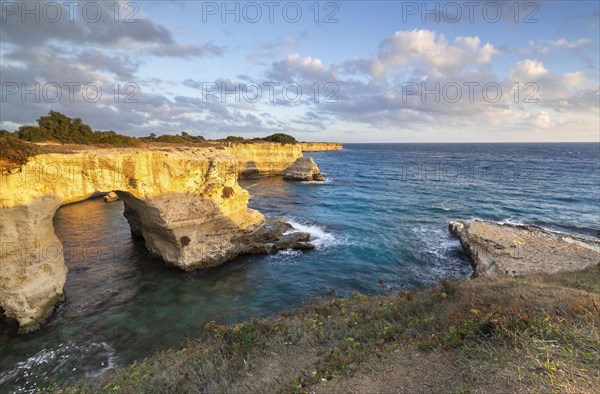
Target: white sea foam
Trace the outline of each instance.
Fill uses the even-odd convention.
[[[275,254],[270,256],[271,259],[277,261],[277,263],[288,262],[292,262],[298,257],[302,254],[302,251],[290,249],[289,249],[279,251]]]
[[[471,272],[470,266],[456,256],[456,252],[460,250],[460,241],[452,236],[448,230],[442,227],[421,225],[413,228],[414,233],[416,234],[420,242],[413,246],[413,253],[420,259],[427,263],[426,267],[432,277],[446,277],[449,275],[453,277],[467,277]]]
[[[302,181],[299,183],[304,184],[313,184],[318,185],[329,184],[333,182],[333,180],[331,177],[327,177],[322,181]]]
[[[10,369],[0,373],[0,385],[7,384],[23,377],[25,381],[18,387],[17,392],[38,392],[39,388],[35,381],[30,381],[29,377],[34,377],[38,380],[51,378],[59,371],[73,371],[80,368],[84,369],[86,377],[95,377],[114,367],[114,361],[115,349],[105,342],[96,343],[78,344],[71,342],[59,344],[55,349],[44,349],[23,361],[16,364]]]
[[[523,225],[527,225],[526,221],[521,218],[517,218],[513,216],[509,216],[509,217],[499,221],[498,220],[497,223],[502,224]]]
[[[501,220],[497,220],[485,219],[480,217],[474,216],[473,216],[466,220],[469,221],[476,221],[474,220],[492,222],[500,224],[524,225],[530,224],[523,219],[524,218],[519,218],[512,216],[510,216]]]
[[[339,244],[340,240],[336,239],[336,238],[332,233],[328,232],[322,227],[316,224],[302,223],[298,221],[294,220],[285,220],[292,225],[293,229],[288,231],[288,233],[293,232],[305,232],[310,234],[310,242],[315,245],[316,249],[321,249]]]
[[[444,260],[448,259],[448,251],[455,248],[460,245],[459,241],[451,236],[448,230],[441,228],[436,228],[428,226],[419,226],[413,229],[413,230],[418,236],[424,245],[422,252],[432,255],[437,259]]]

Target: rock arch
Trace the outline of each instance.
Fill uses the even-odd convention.
[[[3,171],[0,190],[0,307],[7,317],[18,321],[21,333],[35,330],[49,317],[56,302],[64,297],[63,290],[67,272],[60,242],[54,232],[52,220],[58,208],[62,205],[87,199],[95,194],[115,191],[127,207],[125,213],[134,234],[143,237],[148,249],[169,264],[185,270],[218,265],[242,253],[264,251],[252,243],[252,237],[264,238],[268,235],[258,230],[264,228],[265,218],[258,212],[247,207],[249,195],[237,182],[237,160],[225,151],[211,148],[141,149],[96,149],[57,154],[41,154],[34,157],[21,169]],[[279,225],[277,232],[270,231],[269,236],[283,233]]]

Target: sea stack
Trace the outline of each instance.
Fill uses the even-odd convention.
[[[284,179],[288,180],[299,181],[325,181],[319,169],[313,159],[309,157],[301,157],[296,160],[293,165],[292,165],[285,170],[283,174]]]

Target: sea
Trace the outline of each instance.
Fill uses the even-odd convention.
[[[448,230],[448,222],[455,219],[481,219],[542,226],[549,229],[591,237],[600,237],[600,143],[498,144],[473,144],[346,144],[343,151],[310,153],[326,178],[326,182],[290,182],[277,178],[240,179],[240,183],[251,195],[250,206],[268,215],[284,218],[298,230],[309,232],[316,247],[313,251],[283,251],[273,255],[243,255],[218,268],[187,273],[163,265],[159,258],[149,256],[143,245],[131,239],[129,227],[123,215],[123,202],[106,203],[99,198],[60,207],[54,218],[55,231],[62,244],[69,271],[65,287],[66,298],[40,332],[22,336],[14,334],[14,327],[0,322],[0,392],[33,392],[53,384],[65,384],[85,377],[92,378],[200,336],[207,321],[232,322],[276,314],[333,293],[343,297],[355,292],[372,295],[391,293],[435,284],[440,278],[462,280],[473,275],[470,262]]]

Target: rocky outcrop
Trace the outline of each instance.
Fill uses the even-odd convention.
[[[238,159],[238,172],[241,178],[254,178],[260,176],[269,176],[282,174],[284,170],[293,164],[299,158],[303,156],[300,144],[286,144],[270,142],[259,142],[237,143],[234,142],[227,145],[225,149]]]
[[[324,179],[320,172],[320,171],[313,159],[309,157],[301,157],[294,162],[294,164],[289,167],[284,171],[283,175],[284,179],[288,180],[301,181],[323,181]]]
[[[541,273],[551,274],[560,272],[577,271],[596,266],[600,268],[600,241],[551,231],[535,226],[504,224],[478,220],[472,221],[453,221],[449,223],[450,232],[458,237],[464,250],[470,257],[476,275],[491,276],[511,276],[515,277]]]
[[[104,201],[107,202],[111,202],[118,201],[119,199],[117,195],[114,191],[111,191],[104,196]]]
[[[180,147],[168,148],[96,149],[79,150],[72,153],[51,153],[37,155],[19,170],[3,171],[0,198],[0,307],[8,318],[17,320],[22,332],[34,330],[51,314],[55,302],[63,297],[63,288],[67,272],[60,242],[54,232],[52,220],[57,209],[64,204],[83,200],[100,193],[115,192],[125,205],[125,214],[134,236],[142,237],[149,251],[159,256],[168,264],[184,270],[215,266],[244,253],[269,252],[288,247],[306,248],[307,235],[289,237],[290,227],[281,222],[268,220],[260,213],[247,207],[249,194],[237,184],[237,160],[224,149]]]
[[[254,178],[260,176],[265,176],[280,175],[298,159],[303,157],[303,152],[336,151],[343,149],[342,144],[338,143],[317,143],[307,142],[286,144],[270,142],[258,142],[253,141],[249,142],[228,142],[225,149],[237,158],[239,162],[238,172],[241,178]]]
[[[325,142],[301,142],[300,144],[302,152],[309,152],[332,151],[336,151],[343,150],[343,146],[341,143]]]

